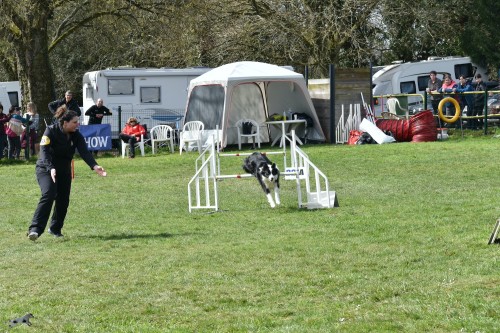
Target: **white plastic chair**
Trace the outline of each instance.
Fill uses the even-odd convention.
[[[186,152],[188,151],[192,144],[196,142],[199,153],[201,153],[202,145],[202,136],[204,128],[203,122],[199,121],[191,121],[185,123],[182,130],[180,134],[180,140],[179,149],[181,155],[185,144],[187,144]]]
[[[150,137],[152,149],[152,154],[155,154],[155,149],[160,146],[160,143],[167,143],[170,149],[170,152],[173,153],[174,151],[174,131],[171,126],[165,125],[158,125],[151,128],[150,133]]]
[[[145,142],[144,137],[145,136],[141,135],[141,140],[138,142],[136,142],[136,147],[138,146],[141,152],[141,156],[145,156],[145,148],[144,150]],[[128,148],[129,144],[122,141],[121,143],[122,149],[122,158],[126,158],[124,157],[128,154],[129,150]]]
[[[259,150],[261,146],[261,145],[259,124],[254,120],[250,119],[241,119],[236,123],[238,138],[238,146],[239,150],[241,150],[242,142],[242,138],[246,138],[248,143],[250,137],[252,140],[252,147],[255,148],[255,142],[257,142]],[[243,128],[243,127],[245,123],[251,123],[252,125],[251,130],[250,128],[250,133],[244,133]]]
[[[402,108],[398,99],[396,98],[392,98],[392,97],[388,99],[386,103],[390,114],[392,114],[392,118],[389,119],[394,119],[394,117],[400,118],[397,114],[397,108],[405,112],[406,119],[410,118],[409,117],[409,111],[405,109]]]

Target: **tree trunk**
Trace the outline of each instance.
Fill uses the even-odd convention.
[[[16,24],[19,28],[19,34],[14,37],[13,42],[14,51],[16,55],[17,63],[18,77],[21,84],[23,103],[24,106],[30,101],[36,104],[37,110],[41,117],[50,117],[51,114],[47,106],[49,102],[53,100],[53,74],[49,59],[47,23],[51,13],[50,5],[44,1],[32,1],[31,4],[36,15],[29,14],[25,17],[17,16]]]

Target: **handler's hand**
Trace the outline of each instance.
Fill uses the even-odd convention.
[[[107,172],[104,169],[104,168],[98,165],[97,164],[94,168],[94,171],[99,175],[105,177],[107,176]]]
[[[50,171],[51,177],[54,183],[56,182],[56,169],[51,169]]]

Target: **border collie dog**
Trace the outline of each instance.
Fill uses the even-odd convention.
[[[251,174],[256,177],[266,195],[268,202],[273,209],[275,206],[280,204],[279,187],[279,177],[280,173],[275,163],[273,163],[264,155],[258,152],[254,152],[244,160],[243,168],[246,172]],[[274,202],[271,193],[270,188],[274,188]]]

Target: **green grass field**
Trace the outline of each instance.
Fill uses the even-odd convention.
[[[40,332],[500,332],[500,245],[486,245],[496,220],[500,217],[500,138],[485,136],[430,143],[350,146],[314,145],[302,147],[311,159],[327,176],[339,199],[340,208],[316,210],[298,209],[295,182],[282,180],[282,206],[271,210],[255,179],[227,180],[219,182],[221,212],[199,211],[188,213],[187,183],[194,173],[195,153],[149,155],[132,160],[104,156],[97,160],[108,170],[108,178],[99,178],[78,158],[70,208],[63,231],[64,241],[45,234],[36,242],[27,240],[26,231],[39,198],[33,163],[0,163],[1,191],[0,331],[9,331],[8,320],[32,312],[32,327],[17,327],[11,330]],[[222,162],[223,173],[240,173],[241,158],[227,158]]]

